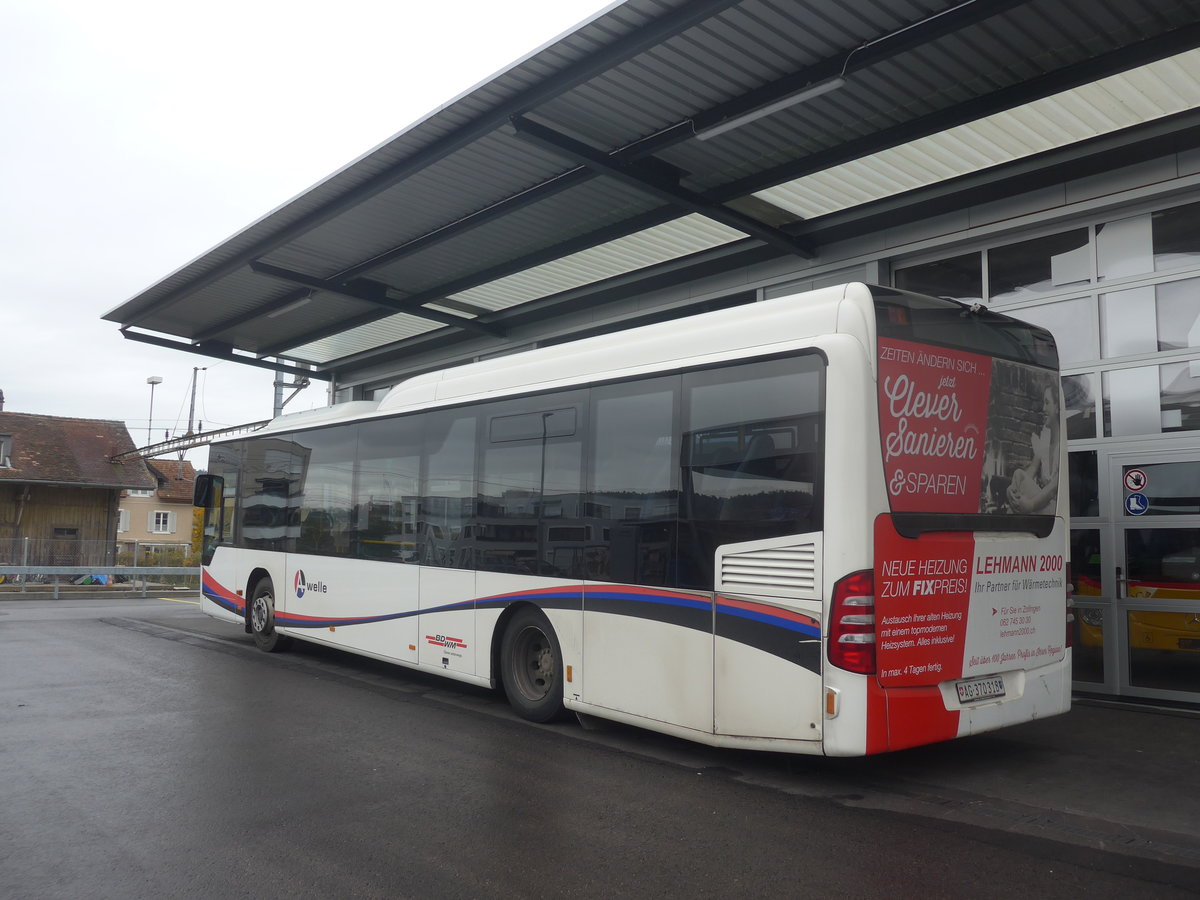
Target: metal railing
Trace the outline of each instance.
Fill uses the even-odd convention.
[[[199,591],[201,571],[199,566],[84,566],[76,565],[54,566],[22,566],[0,565],[0,593],[53,593],[54,599],[59,599],[64,589],[74,593],[78,588],[87,589],[100,588],[117,591],[123,587],[130,592],[140,591],[143,598],[151,588],[175,590],[181,588]]]
[[[144,544],[134,541],[115,545],[107,541],[68,539],[40,539],[26,537],[0,541],[0,595],[19,593],[24,595],[52,593],[56,600],[65,592],[77,593],[81,590],[100,589],[107,591],[140,591],[144,597],[151,588],[174,590],[182,586],[198,591],[200,569],[192,557],[190,544]]]
[[[116,544],[104,540],[46,539],[25,537],[0,541],[0,565],[43,566],[77,566],[90,567],[120,565],[186,565],[191,563],[191,544],[182,542],[118,540]]]

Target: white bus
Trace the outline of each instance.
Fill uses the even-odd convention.
[[[1055,345],[1047,331],[974,306],[852,283],[415,376],[376,400],[281,417],[253,436],[214,446],[195,495],[204,512],[203,610],[243,627],[268,652],[299,638],[480,685],[501,686],[521,717],[546,722],[570,709],[718,746],[843,756],[877,753],[971,734],[1066,711],[1070,703],[1065,447]]]

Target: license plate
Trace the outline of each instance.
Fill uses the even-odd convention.
[[[984,678],[957,682],[956,687],[960,703],[970,703],[1002,696],[1006,693],[1002,675]]]

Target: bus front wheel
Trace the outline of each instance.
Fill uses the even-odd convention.
[[[264,578],[257,583],[252,594],[250,604],[250,619],[251,631],[257,648],[267,652],[276,652],[286,649],[291,639],[278,633],[275,628],[275,610],[272,581],[268,578]]]
[[[509,703],[521,717],[534,722],[545,723],[559,717],[563,710],[562,655],[558,640],[550,623],[538,609],[526,608],[516,613],[505,630],[501,648],[502,681]]]

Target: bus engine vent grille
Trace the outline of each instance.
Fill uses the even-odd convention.
[[[722,589],[737,589],[760,593],[785,593],[789,595],[812,594],[816,591],[819,578],[817,543],[807,543],[794,546],[753,549],[729,553],[721,556],[720,579]]]

